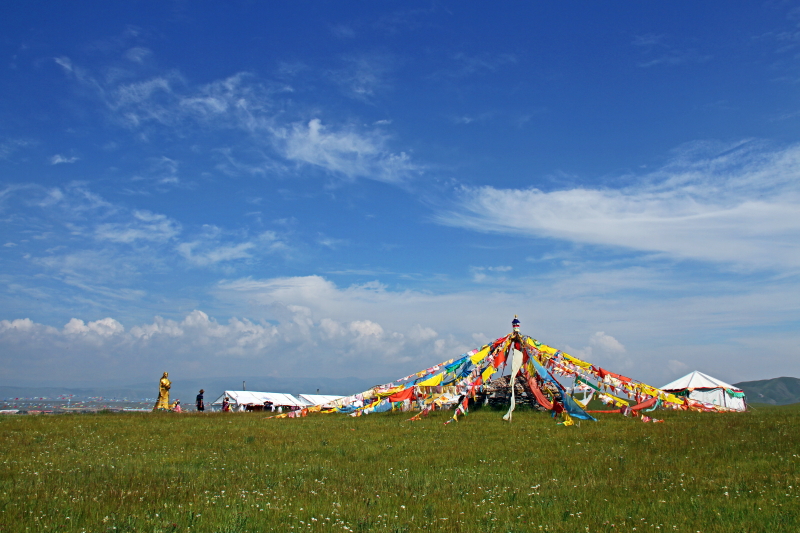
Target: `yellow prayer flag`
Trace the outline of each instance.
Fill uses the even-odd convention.
[[[489,365],[484,371],[482,375],[483,382],[488,382],[489,378],[495,373],[495,370],[493,366]]]
[[[445,373],[440,373],[428,379],[423,381],[416,384],[418,386],[439,386],[443,379]]]
[[[587,369],[591,368],[591,364],[583,361],[572,356],[568,354],[562,352],[562,356],[566,359],[573,364],[582,368]]]
[[[481,361],[488,355],[490,350],[490,346],[486,345],[482,350],[470,357],[472,364],[477,364]]]

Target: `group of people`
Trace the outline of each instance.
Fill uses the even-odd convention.
[[[168,373],[164,372],[159,383],[159,395],[155,405],[152,411],[164,411],[183,412],[183,408],[179,399],[177,399],[171,404],[169,400],[169,392],[171,388],[171,382],[168,377]],[[259,410],[276,412],[281,413],[283,410],[282,406],[277,406],[269,401],[265,401],[263,405],[249,406],[240,406],[240,410]],[[195,407],[198,412],[205,412],[204,389],[200,389],[195,401]],[[222,412],[232,412],[231,399],[226,395],[222,402]]]
[[[196,407],[197,411],[202,412],[205,410],[204,397],[204,389],[201,389],[196,397]],[[170,405],[169,410],[175,412],[183,412],[180,399],[177,399]]]

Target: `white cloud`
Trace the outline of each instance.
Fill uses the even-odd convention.
[[[320,119],[315,118],[307,123],[296,123],[287,128],[278,128],[273,130],[279,148],[286,159],[320,168],[335,175],[343,176],[351,179],[366,178],[393,183],[402,182],[422,169],[413,163],[406,153],[390,153],[384,148],[385,138],[377,132],[361,133],[352,128],[334,131],[324,126]]]
[[[495,281],[499,279],[505,279],[502,275],[498,276],[494,273],[498,273],[502,274],[510,271],[514,268],[510,266],[491,266],[489,267],[470,267],[473,277],[473,281],[479,283],[491,280]]]
[[[504,66],[517,63],[517,56],[507,53],[493,55],[485,52],[475,55],[468,55],[464,53],[458,53],[453,57],[456,68],[449,74],[457,77],[479,74],[485,74],[494,72]]]
[[[592,334],[589,339],[589,345],[581,347],[573,347],[567,344],[563,348],[565,352],[582,360],[598,365],[606,367],[608,370],[620,372],[633,368],[634,361],[626,354],[627,350],[616,338],[601,331]]]
[[[511,331],[510,320],[517,312],[523,322],[523,332],[594,364],[657,385],[672,378],[677,365],[669,360],[691,361],[694,366],[730,382],[794,374],[800,369],[796,360],[787,361],[785,356],[800,340],[795,329],[775,336],[775,328],[795,312],[797,286],[778,283],[770,288],[760,285],[747,292],[720,290],[720,296],[694,295],[619,300],[604,294],[580,293],[564,298],[550,281],[519,285],[512,291],[487,290],[434,294],[410,291],[390,291],[379,282],[341,287],[318,276],[258,280],[242,279],[219,283],[213,295],[216,309],[248,309],[249,317],[231,317],[222,322],[197,309],[177,320],[158,317],[146,322],[107,318],[92,322],[76,318],[60,330],[26,319],[0,320],[0,364],[12,357],[17,378],[32,373],[68,378],[89,368],[95,375],[139,377],[164,370],[165,363],[187,376],[256,375],[398,377],[456,356]],[[756,375],[746,354],[759,353],[760,364]],[[43,357],[58,353],[60,358],[42,366]],[[769,334],[756,334],[764,324],[770,327]]]
[[[152,55],[152,51],[146,48],[142,47],[133,47],[126,51],[125,55],[126,59],[136,63],[143,63],[146,58]]]
[[[73,317],[63,328],[64,335],[77,335],[86,336],[95,335],[101,337],[110,337],[123,334],[125,329],[119,322],[111,318],[106,318],[96,321],[86,323],[82,320]]]
[[[632,42],[632,45],[637,47],[645,58],[638,62],[636,66],[646,68],[658,65],[681,65],[689,63],[704,63],[712,59],[712,55],[702,54],[691,48],[679,48],[668,43],[665,35],[646,34],[644,35],[636,36]]]
[[[615,354],[622,354],[626,352],[625,348],[618,340],[604,332],[600,331],[593,334],[590,340],[590,344],[594,347],[605,352]]]
[[[50,161],[51,165],[54,165],[66,163],[66,164],[73,163],[80,159],[77,157],[65,157],[58,154],[51,157]]]
[[[11,139],[0,142],[0,160],[4,160],[8,159],[14,153],[20,149],[33,144],[32,142],[27,140],[21,139]]]
[[[377,54],[361,54],[356,56],[349,56],[342,58],[345,64],[343,68],[332,71],[330,75],[333,81],[339,85],[347,96],[362,100],[369,100],[379,90],[388,88],[387,77],[392,68],[394,61],[390,56]]]
[[[54,61],[63,68],[66,72],[72,72],[73,68],[71,60],[65,56],[54,58]]]
[[[411,341],[419,343],[429,341],[437,337],[438,333],[433,329],[429,327],[424,327],[419,324],[415,324],[408,332],[407,336]]]
[[[287,246],[278,236],[275,232],[264,232],[253,239],[246,239],[236,243],[229,242],[235,240],[242,240],[239,236],[221,231],[217,228],[207,227],[205,231],[195,240],[178,244],[176,249],[180,255],[193,264],[200,266],[205,266],[234,261],[252,259],[255,255],[273,253],[288,250]]]
[[[132,243],[139,240],[162,242],[170,241],[181,232],[180,224],[164,215],[152,213],[145,211],[133,211],[133,220],[125,223],[109,223],[99,224],[95,229],[95,234],[98,239],[122,243]]]
[[[349,241],[345,239],[339,239],[327,237],[321,235],[317,240],[318,244],[334,250],[349,243]]]
[[[287,85],[258,80],[251,73],[241,72],[199,87],[193,87],[176,71],[149,78],[121,83],[107,80],[101,81],[82,71],[76,80],[95,91],[110,111],[113,118],[134,129],[141,130],[143,139],[147,139],[148,128],[153,124],[167,126],[189,136],[197,122],[216,130],[238,130],[249,135],[249,145],[242,146],[245,151],[265,152],[265,161],[255,166],[232,161],[229,148],[221,147],[220,152],[226,151],[233,171],[244,168],[247,172],[284,169],[272,158],[282,158],[293,163],[315,167],[335,176],[350,179],[361,178],[393,183],[403,182],[424,170],[407,153],[392,151],[387,146],[389,137],[376,129],[370,130],[353,124],[338,127],[324,126],[319,118],[300,121],[287,118],[285,106],[274,100],[281,95],[293,92]],[[382,83],[384,58],[369,58],[365,56],[349,61],[352,67],[333,77],[349,85],[351,93],[363,97],[370,96]],[[59,57],[58,62],[71,72],[76,69],[68,59]]]
[[[671,373],[675,375],[682,374],[688,370],[688,365],[683,362],[674,359],[670,359],[667,363],[667,365]]]
[[[460,188],[456,209],[437,215],[441,223],[480,231],[519,234],[650,252],[661,252],[680,259],[695,259],[763,268],[796,268],[800,266],[800,181],[797,176],[800,165],[800,146],[796,145],[780,150],[771,151],[745,147],[698,158],[697,149],[681,151],[673,163],[625,188],[617,189],[579,188],[546,192],[536,189],[500,189],[490,186]]]
[[[195,241],[179,244],[176,249],[184,258],[197,265],[208,265],[216,263],[241,259],[247,259],[252,257],[250,251],[256,246],[250,242],[241,243],[234,245],[222,245],[214,247],[206,247],[205,251],[199,252],[195,250],[201,245],[201,241]]]

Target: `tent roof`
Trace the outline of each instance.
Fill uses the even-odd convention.
[[[659,388],[669,391],[672,390],[697,389],[709,389],[718,388],[731,389],[737,391],[741,390],[729,384],[698,371],[694,371],[689,374],[670,383]]]
[[[238,391],[226,390],[221,396],[214,401],[211,405],[221,405],[224,397],[226,396],[231,399],[234,403],[241,405],[263,405],[265,401],[270,401],[272,404],[282,406],[298,406],[303,407],[307,405],[306,403],[292,395],[288,394],[252,391]]]
[[[324,405],[335,401],[339,399],[343,398],[343,396],[330,395],[306,394],[299,394],[300,399],[306,401],[310,405],[316,406],[317,405]]]

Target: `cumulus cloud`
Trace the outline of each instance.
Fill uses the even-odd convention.
[[[439,223],[481,231],[526,235],[648,252],[660,252],[676,258],[735,264],[753,268],[797,268],[800,264],[800,217],[795,216],[800,208],[800,181],[796,170],[800,167],[800,144],[775,151],[747,145],[711,154],[703,153],[714,147],[701,145],[682,150],[672,163],[654,173],[639,177],[632,185],[618,189],[586,187],[546,192],[538,189],[500,189],[490,186],[460,188],[456,208],[438,214]]]
[[[125,330],[121,323],[109,317],[96,321],[86,323],[82,320],[73,317],[63,328],[63,333],[68,336],[73,336],[77,335],[84,336],[111,337],[123,334]]]
[[[198,309],[178,318],[157,317],[149,321],[115,318],[88,320],[79,316],[58,329],[22,317],[0,321],[0,364],[17,372],[6,379],[36,375],[66,382],[90,368],[93,375],[138,379],[163,370],[165,364],[186,376],[245,375],[398,377],[466,352],[510,331],[510,319],[518,312],[523,322],[523,332],[594,364],[651,383],[671,379],[679,366],[669,360],[689,360],[731,383],[753,374],[748,354],[760,353],[759,378],[795,372],[798,364],[788,365],[780,354],[789,353],[799,340],[795,331],[789,331],[779,339],[752,336],[753,327],[766,322],[773,326],[796,309],[795,286],[760,287],[750,294],[700,295],[619,302],[601,295],[559,298],[558,289],[545,282],[532,293],[523,288],[505,293],[492,289],[435,294],[411,291],[392,291],[378,282],[341,286],[319,276],[265,279],[242,279],[220,282],[212,295],[217,316],[224,316],[222,309],[248,309],[248,315],[217,319],[210,313]],[[594,324],[604,321],[609,325],[600,330]]]
[[[612,336],[602,331],[599,331],[592,334],[589,338],[588,345],[581,347],[573,347],[565,344],[564,350],[569,354],[591,363],[606,366],[610,369],[617,369],[617,371],[623,371],[632,368],[633,364],[633,360],[627,355],[625,346]]]
[[[253,372],[254,364],[258,375],[280,372],[295,376],[313,369],[312,374],[318,376],[332,374],[341,377],[358,373],[346,364],[373,365],[367,374],[379,373],[387,364],[391,369],[400,361],[407,361],[408,357],[392,360],[404,347],[404,334],[385,330],[381,324],[366,318],[343,323],[327,318],[319,320],[312,317],[309,309],[302,306],[287,306],[288,314],[279,324],[259,323],[245,318],[231,317],[225,324],[199,310],[192,311],[180,321],[157,317],[150,323],[138,324],[127,329],[115,319],[109,318],[86,322],[74,317],[59,330],[27,319],[0,320],[0,346],[7,348],[3,359],[20,352],[9,347],[33,349],[36,354],[32,358],[17,361],[15,368],[19,373],[55,353],[61,353],[58,363],[59,371],[65,370],[64,380],[89,366],[99,375],[116,372],[133,377],[159,360],[168,365],[191,369],[193,362],[202,362],[201,375],[235,370]],[[416,331],[416,343],[430,341],[436,334],[429,329],[421,328]],[[46,374],[52,369],[42,369],[41,373]]]
[[[608,335],[604,332],[600,331],[593,334],[590,340],[590,344],[601,351],[613,354],[622,354],[626,352],[625,347],[616,339],[612,336]]]
[[[688,365],[681,361],[674,359],[670,359],[667,363],[670,372],[674,375],[682,374],[688,370]]]

